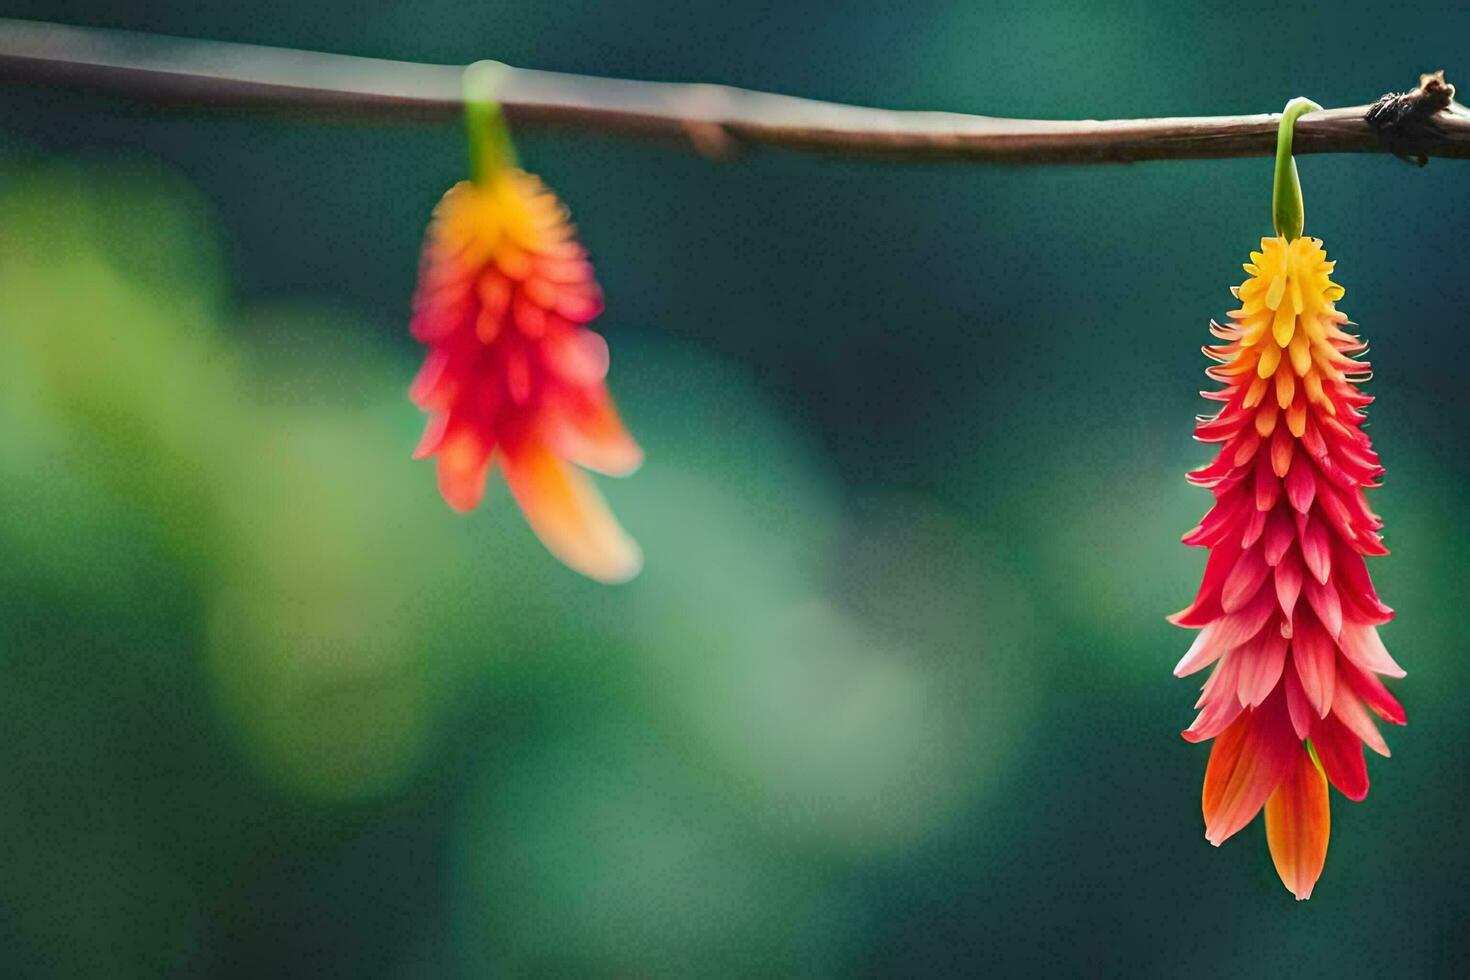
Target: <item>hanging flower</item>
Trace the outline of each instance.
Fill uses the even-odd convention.
[[[1222,447],[1212,463],[1188,475],[1191,483],[1213,489],[1215,505],[1183,541],[1211,550],[1196,601],[1170,621],[1201,631],[1174,671],[1182,677],[1215,665],[1197,705],[1200,714],[1183,735],[1191,743],[1214,739],[1201,798],[1207,839],[1217,846],[1244,827],[1264,806],[1269,849],[1283,884],[1301,900],[1309,897],[1324,865],[1329,835],[1328,782],[1353,801],[1364,800],[1370,786],[1362,746],[1390,754],[1372,716],[1403,725],[1405,712],[1378,676],[1404,676],[1379,639],[1378,627],[1394,616],[1374,590],[1364,558],[1387,553],[1378,533],[1382,523],[1363,497],[1383,471],[1362,427],[1369,398],[1355,386],[1369,377],[1369,364],[1352,357],[1366,348],[1334,305],[1344,291],[1330,279],[1334,266],[1316,238],[1265,238],[1244,268],[1250,277],[1234,292],[1240,302],[1228,326],[1210,325],[1220,343],[1203,349],[1216,364],[1205,372],[1225,388],[1204,394],[1223,407],[1197,424],[1196,438]]]
[[[438,204],[425,242],[411,328],[415,338],[428,346],[428,355],[411,389],[411,398],[431,418],[414,458],[436,456],[440,491],[451,507],[466,512],[480,503],[491,467],[498,461],[513,495],[545,547],[570,567],[597,580],[616,582],[632,578],[641,566],[641,552],[613,517],[581,467],[616,476],[628,475],[641,464],[642,452],[625,429],[604,384],[610,358],[605,340],[586,326],[602,311],[602,295],[563,206],[538,178],[513,166],[496,166],[475,181],[453,186]]]

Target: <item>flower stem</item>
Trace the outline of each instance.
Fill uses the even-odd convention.
[[[508,67],[502,63],[486,60],[473,63],[465,68],[462,78],[462,86],[471,178],[477,183],[484,184],[503,169],[517,165],[515,151],[500,104],[493,96]]]
[[[1322,109],[1320,105],[1306,98],[1298,97],[1288,102],[1283,111],[1279,125],[1272,200],[1272,220],[1277,234],[1290,241],[1301,236],[1304,225],[1304,203],[1297,170],[1292,151],[1294,124],[1301,115]]]

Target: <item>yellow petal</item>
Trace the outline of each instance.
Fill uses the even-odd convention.
[[[1281,348],[1268,344],[1263,347],[1257,369],[1258,376],[1262,378],[1268,378],[1275,373],[1281,359]]]
[[[1287,283],[1285,275],[1277,275],[1270,282],[1266,297],[1266,305],[1272,309],[1278,309],[1282,301]]]
[[[1291,342],[1294,333],[1296,316],[1290,304],[1283,303],[1276,311],[1272,329],[1274,338],[1279,346],[1284,347]]]
[[[1299,333],[1291,342],[1289,349],[1290,357],[1293,369],[1298,375],[1305,375],[1310,369],[1312,360],[1310,352],[1310,343],[1304,333]]]

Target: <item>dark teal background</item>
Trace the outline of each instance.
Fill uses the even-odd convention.
[[[1334,796],[1331,852],[1313,900],[1296,904],[1272,871],[1259,820],[1216,852],[1203,839],[1197,801],[1207,750],[1181,741],[1198,685],[1169,676],[1189,637],[1162,620],[1192,597],[1204,556],[1177,543],[1210,500],[1182,477],[1209,454],[1191,439],[1209,318],[1224,316],[1248,252],[1268,229],[1269,159],[1026,168],[857,162],[755,150],[727,163],[591,133],[523,134],[520,156],[568,201],[607,293],[612,388],[649,459],[637,476],[601,485],[648,557],[642,578],[613,590],[580,580],[540,550],[500,485],[472,518],[439,502],[429,465],[408,460],[422,420],[403,395],[421,354],[405,335],[419,242],[431,206],[465,167],[455,126],[379,127],[153,109],[82,92],[0,88],[0,973],[21,976],[905,975],[950,973],[1164,975],[1463,973],[1467,947],[1466,546],[1469,164],[1440,160],[1421,170],[1382,154],[1302,157],[1308,233],[1323,238],[1376,370],[1371,431],[1389,471],[1373,497],[1394,553],[1370,566],[1398,619],[1383,636],[1410,675],[1394,687],[1410,712],[1362,805]],[[1327,106],[1367,102],[1435,67],[1470,81],[1470,12],[1361,4],[1282,11],[1273,6],[691,3],[324,3],[0,3],[5,15],[431,62],[478,60],[630,78],[710,81],[866,104],[1058,119],[1261,112],[1304,94]]]

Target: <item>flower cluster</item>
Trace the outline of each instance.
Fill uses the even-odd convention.
[[[415,458],[436,456],[440,491],[451,507],[467,512],[480,502],[492,464],[499,462],[514,497],[545,546],[571,568],[610,583],[631,578],[641,567],[641,552],[609,512],[598,491],[576,465],[611,475],[627,475],[641,464],[642,452],[624,428],[604,383],[610,360],[605,340],[586,326],[602,311],[602,294],[561,204],[536,176],[505,166],[481,182],[462,182],[448,191],[438,205],[426,238],[411,330],[429,351],[410,392],[414,402],[431,416]]]
[[[1363,559],[1387,553],[1378,533],[1383,524],[1364,499],[1383,471],[1362,426],[1370,399],[1354,385],[1369,378],[1369,364],[1353,357],[1366,348],[1334,305],[1344,291],[1330,279],[1334,267],[1316,238],[1266,238],[1251,258],[1229,326],[1210,325],[1220,343],[1203,349],[1216,364],[1205,373],[1225,386],[1204,396],[1223,404],[1218,413],[1197,423],[1196,437],[1221,447],[1214,461],[1188,475],[1191,482],[1213,490],[1215,505],[1183,541],[1210,551],[1198,597],[1171,622],[1201,631],[1174,671],[1182,677],[1215,665],[1198,702],[1199,716],[1182,735],[1194,743],[1214,738],[1202,798],[1207,840],[1218,846],[1265,809],[1268,844],[1281,881],[1301,900],[1309,897],[1325,863],[1329,832],[1328,782],[1351,800],[1362,801],[1370,787],[1362,746],[1390,754],[1372,716],[1402,725],[1405,712],[1378,676],[1404,676],[1379,638],[1378,628],[1394,616],[1375,591]]]

